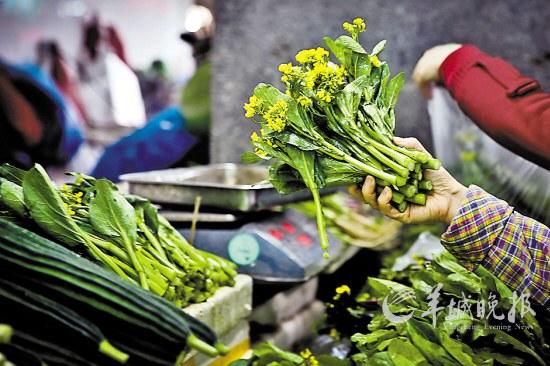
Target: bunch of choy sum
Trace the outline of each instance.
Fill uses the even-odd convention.
[[[122,194],[113,183],[105,179],[98,179],[78,173],[69,173],[75,177],[74,181],[57,188],[39,164],[26,171],[5,164],[0,166],[0,217],[7,218],[20,225],[48,236],[89,258],[101,263],[121,277],[172,302],[178,306],[205,301],[221,286],[233,286],[236,273],[234,264],[222,258],[195,248],[163,217],[157,212],[157,208],[149,201],[138,196]]]
[[[325,36],[324,41],[330,52],[323,48],[302,50],[295,56],[296,64],[290,63],[280,65],[281,80],[285,87],[284,92],[269,84],[258,84],[244,108],[247,116],[261,127],[259,132],[254,132],[250,139],[255,151],[243,153],[243,162],[275,159],[270,168],[270,181],[281,194],[307,188],[311,191],[316,205],[316,216],[321,245],[325,249],[329,246],[318,189],[325,187],[359,183],[368,175],[374,176],[380,189],[388,185],[393,188],[392,202],[400,211],[404,211],[409,203],[424,205],[426,201],[426,195],[432,188],[431,182],[423,179],[423,169],[439,169],[439,161],[430,157],[427,153],[408,149],[394,144],[395,108],[405,77],[401,72],[391,78],[388,64],[378,58],[386,46],[386,41],[379,42],[369,54],[358,41],[358,36],[367,29],[363,19],[357,18],[352,23],[344,22],[343,29],[350,34],[341,36],[334,40]]]

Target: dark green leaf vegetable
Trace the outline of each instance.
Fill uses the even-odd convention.
[[[76,343],[85,350],[85,344],[94,344],[97,351],[123,363],[129,354],[128,363],[143,356],[152,365],[172,365],[182,353],[192,348],[211,356],[219,355],[222,348],[214,333],[205,325],[191,317],[169,302],[126,281],[57,244],[5,220],[0,219],[0,270],[2,301],[11,306],[17,306],[27,313],[29,318],[40,319],[45,323],[56,324],[56,327],[41,329],[57,329],[59,334],[47,334],[43,339],[54,341],[57,336],[77,332],[81,340]],[[134,338],[146,340],[140,344],[140,349],[133,348]],[[40,321],[32,321],[37,329],[41,326]],[[17,318],[21,325],[25,327],[25,319]],[[39,330],[32,328],[34,335]]]
[[[318,191],[326,186],[357,184],[369,174],[395,191],[393,204],[403,212],[409,203],[423,205],[432,187],[431,182],[425,180],[420,184],[424,169],[438,169],[440,163],[424,152],[411,150],[394,144],[395,107],[406,78],[402,72],[390,78],[389,66],[378,58],[386,45],[385,41],[379,42],[369,54],[358,41],[359,34],[366,30],[365,22],[358,17],[352,23],[345,23],[344,28],[349,34],[335,39],[323,38],[339,65],[330,61],[330,52],[322,48],[303,50],[296,55],[297,64],[287,63],[279,66],[285,88],[284,92],[268,84],[258,84],[245,107],[246,115],[259,125],[261,130],[252,134],[251,141],[254,151],[243,154],[243,162],[255,162],[259,159],[273,160],[269,178],[274,187],[283,194],[305,188],[311,191],[314,199],[320,242],[324,250],[328,245],[322,206]]]
[[[364,331],[352,335],[351,339],[359,351],[353,358],[358,365],[374,365],[379,364],[404,365],[546,365],[548,347],[543,337],[541,327],[532,314],[527,312],[522,317],[518,306],[515,321],[510,321],[507,316],[513,310],[512,291],[496,277],[480,266],[474,273],[462,267],[450,253],[444,252],[429,263],[421,263],[417,266],[411,267],[395,276],[389,271],[382,272],[385,278],[369,278],[364,291],[359,295],[355,306],[345,305],[348,310],[360,315],[367,325]],[[362,310],[362,302],[376,300],[382,308],[384,299],[399,299],[388,307],[396,315],[409,315],[413,317],[402,323],[392,323],[384,315],[380,307],[373,311]],[[436,315],[436,326],[432,324],[431,314],[424,314],[432,305],[430,296],[438,283],[443,286],[436,305],[439,309]],[[496,313],[505,315],[499,320],[487,315],[488,307],[492,300]],[[478,303],[485,304],[485,316],[477,316]],[[464,305],[457,313],[459,301],[465,301],[472,311],[466,311]],[[386,278],[398,277],[398,282]],[[414,294],[413,298],[403,294]]]
[[[236,275],[235,266],[226,260],[194,248],[165,220],[159,216],[157,210],[149,201],[137,196],[121,194],[115,185],[108,180],[95,178],[77,173],[69,173],[75,178],[74,182],[65,185],[58,189],[50,179],[42,167],[38,165],[26,172],[7,165],[1,165],[0,174],[0,206],[13,221],[35,230],[39,228],[54,239],[101,263],[124,279],[165,298],[179,306],[185,306],[191,303],[202,302],[212,295],[220,286],[232,286]]]

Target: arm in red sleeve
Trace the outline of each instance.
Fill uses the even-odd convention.
[[[483,130],[490,136],[505,147],[543,167],[550,169],[550,94],[543,92],[538,82],[531,78],[521,75],[518,70],[500,58],[491,57],[472,45],[465,45],[447,57],[441,66],[439,71],[446,86],[464,112]]]

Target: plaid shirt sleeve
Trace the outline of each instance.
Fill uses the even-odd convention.
[[[446,232],[441,237],[442,244],[469,270],[474,270],[479,264],[490,271],[504,282],[512,289],[521,293],[528,292],[534,300],[544,306],[550,305],[550,265],[549,261],[550,247],[550,229],[544,225],[528,217],[521,215],[505,202],[492,196],[477,186],[471,185],[466,193],[466,197]]]

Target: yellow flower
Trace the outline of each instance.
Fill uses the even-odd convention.
[[[308,107],[312,105],[312,102],[310,98],[304,96],[300,96],[297,100],[300,105],[304,107]]]
[[[319,366],[320,364],[318,360],[312,355],[308,360],[308,362],[309,366]]]
[[[336,289],[336,293],[339,294],[343,294],[345,293],[349,295],[351,294],[351,290],[349,286],[345,285],[342,285],[337,288]]]
[[[361,18],[355,18],[353,21],[353,23],[356,27],[359,32],[363,32],[366,30],[366,26],[365,21]]]
[[[337,329],[333,328],[332,327],[329,334],[330,336],[331,337],[336,340],[339,340],[340,338],[340,334]]]
[[[305,359],[308,359],[312,354],[309,348],[306,348],[300,352],[300,356]]]
[[[71,209],[67,203],[64,203],[64,205],[68,214],[68,215],[73,216],[75,215],[75,211]]]
[[[283,99],[279,100],[269,108],[263,116],[267,122],[269,128],[275,132],[279,132],[283,131],[286,125],[286,116],[288,109],[288,105]]]
[[[351,295],[351,289],[346,285],[341,285],[335,289],[336,294],[335,295],[333,298],[333,300],[339,300],[343,294]]]
[[[347,32],[355,39],[356,39],[359,33],[366,31],[366,25],[365,21],[361,18],[356,18],[353,20],[353,24],[346,22],[343,23],[343,29]]]
[[[343,24],[343,28],[346,32],[350,33],[350,34],[354,32],[355,28],[353,25],[348,22],[344,22]]]
[[[259,148],[256,148],[254,151],[255,154],[262,158],[267,158],[268,156],[268,154],[266,152]]]
[[[281,77],[281,81],[286,83],[289,80],[288,75],[284,75]]]
[[[322,61],[327,58],[329,54],[328,51],[321,47],[314,49],[310,49],[302,50],[297,53],[295,57],[296,61],[301,64],[312,63]]]
[[[292,97],[292,94],[290,90],[288,88],[285,92],[285,95]]]
[[[250,138],[252,142],[261,142],[261,139],[255,130],[251,135]]]
[[[283,74],[291,74],[293,70],[293,68],[292,63],[287,63],[285,64],[280,64],[278,68],[279,71]]]
[[[245,117],[250,118],[254,117],[256,113],[258,108],[259,108],[261,103],[259,98],[254,95],[253,95],[249,98],[249,102],[244,104],[245,116]]]
[[[377,55],[374,55],[369,57],[370,61],[373,66],[378,68],[379,67],[381,66],[381,63]]]
[[[333,97],[331,94],[324,90],[319,90],[316,94],[319,100],[329,103],[332,101]]]

